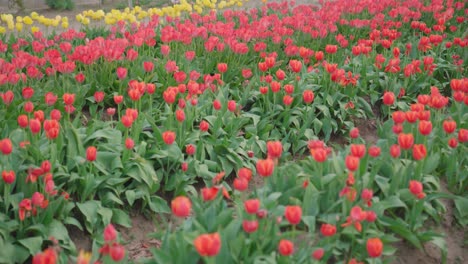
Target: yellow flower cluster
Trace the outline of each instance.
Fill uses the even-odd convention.
[[[11,14],[1,14],[0,17],[0,34],[6,32],[6,30],[21,32],[23,31],[25,25],[28,26],[33,33],[39,30],[39,27],[35,25],[41,25],[45,27],[56,27],[60,26],[65,29],[69,26],[68,17],[62,17],[58,15],[54,18],[47,18],[41,15],[36,12],[32,12],[29,16],[19,16],[15,17]],[[3,26],[1,24],[6,24],[6,28]]]
[[[206,10],[217,10],[237,6],[241,7],[243,3],[249,0],[181,0],[179,4],[160,8],[150,8],[145,10],[138,6],[131,9],[126,7],[123,11],[114,9],[107,13],[102,10],[87,10],[75,16],[76,21],[86,26],[93,22],[98,22],[102,21],[107,25],[113,25],[120,21],[124,21],[128,23],[138,23],[155,15],[162,17],[166,16],[177,17],[194,12],[201,14]],[[10,14],[1,14],[0,27],[0,34],[4,33],[8,30],[13,31],[15,30],[19,32],[23,31],[25,25],[29,27],[32,32],[38,31],[41,24],[44,27],[61,27],[65,29],[69,27],[69,22],[67,17],[56,16],[55,18],[47,18],[33,11],[29,16],[19,16],[15,17]],[[6,27],[2,25],[6,23]]]

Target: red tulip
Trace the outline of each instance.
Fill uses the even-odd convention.
[[[218,254],[221,247],[221,239],[219,233],[215,232],[217,233],[209,234],[203,234],[197,237],[194,241],[194,245],[198,253],[202,256],[214,256]]]
[[[316,149],[310,149],[310,152],[313,157],[315,161],[320,162],[325,162],[327,160],[328,154],[327,150],[324,148],[318,148]]]
[[[331,236],[333,236],[336,232],[336,227],[333,225],[325,223],[326,224],[322,224],[320,230],[322,235],[326,237]]]
[[[209,128],[209,123],[203,120],[202,122],[201,120],[199,127],[202,132],[207,132]]]
[[[395,144],[390,147],[390,153],[393,158],[397,158],[399,157],[401,153],[400,146],[396,144]]]
[[[420,160],[425,158],[427,154],[427,152],[426,148],[424,144],[415,144],[413,147],[413,158],[416,160]]]
[[[266,159],[264,160],[258,160],[256,166],[257,173],[261,176],[266,177],[267,177],[271,176],[274,170],[274,161],[270,159]]]
[[[154,64],[152,62],[146,61],[144,62],[143,63],[143,67],[145,71],[145,72],[149,72],[153,71],[154,67]]]
[[[381,150],[378,146],[371,146],[368,151],[370,156],[372,157],[376,157],[380,156]]]
[[[321,260],[324,255],[324,251],[325,252],[323,248],[319,248],[317,249],[312,253],[312,257],[316,260]]]
[[[255,232],[258,228],[258,224],[259,225],[257,220],[250,220],[252,221],[247,220],[243,220],[242,224],[243,228],[246,233],[251,233]]]
[[[86,159],[91,162],[96,160],[97,152],[97,151],[96,147],[92,146],[91,146],[87,148],[86,153]]]
[[[68,105],[72,105],[74,103],[75,99],[75,94],[65,93],[62,98],[63,98],[64,104]]]
[[[185,114],[184,110],[180,109],[177,109],[175,113],[177,121],[182,122],[185,120]]]
[[[220,110],[221,108],[221,102],[218,100],[214,100],[213,102],[213,106],[215,110]]]
[[[279,253],[284,256],[289,256],[293,254],[294,252],[294,244],[290,241],[285,239],[281,239],[279,243],[278,248]]]
[[[188,144],[187,146],[186,144],[185,150],[188,156],[189,155],[194,155],[195,151],[196,151],[196,147],[192,144]]]
[[[248,182],[245,178],[241,178],[239,177],[234,179],[233,184],[234,189],[238,190],[239,191],[245,191],[248,187]]]
[[[251,170],[247,168],[242,168],[240,169],[239,169],[238,173],[238,177],[241,178],[246,179],[248,183],[251,180],[252,176],[252,170]]]
[[[405,112],[400,111],[396,111],[392,113],[392,118],[395,124],[400,124],[404,122],[405,122],[406,118],[406,116]]]
[[[463,143],[468,141],[468,129],[460,129],[458,132],[458,139],[460,143]]]
[[[236,109],[237,108],[236,103],[234,100],[230,100],[229,102],[228,100],[228,109],[230,112],[234,112]]]
[[[220,73],[225,73],[227,71],[228,67],[226,63],[218,63],[217,68]]]
[[[7,184],[11,184],[15,181],[16,177],[15,172],[13,171],[2,171],[2,177],[3,181]]]
[[[129,138],[126,138],[125,141],[125,145],[126,149],[130,149],[129,150],[133,149],[135,144],[133,139]]]
[[[456,148],[458,144],[458,140],[455,138],[450,138],[448,142],[449,147],[454,148]]]
[[[116,72],[118,79],[122,80],[126,78],[128,72],[126,68],[122,67],[118,67],[116,71]]]
[[[190,214],[191,209],[192,205],[190,200],[187,197],[183,196],[177,196],[171,203],[171,208],[174,215],[181,218],[188,217]]]
[[[30,119],[29,123],[29,127],[32,134],[36,134],[40,132],[41,130],[41,123],[38,119],[34,118],[35,119]]]
[[[445,120],[443,123],[443,128],[446,133],[449,134],[453,133],[455,131],[457,124],[455,121],[451,120]]]
[[[210,188],[203,188],[201,189],[202,197],[204,201],[209,201],[214,200],[217,196],[217,194],[219,190],[217,187],[212,187]]]
[[[388,106],[390,106],[394,104],[395,100],[395,96],[393,92],[385,92],[383,96],[383,103]]]
[[[409,149],[413,146],[414,140],[414,138],[412,134],[411,133],[407,134],[401,133],[398,136],[398,142],[399,146],[403,149]]]
[[[302,214],[302,208],[299,206],[286,206],[285,211],[285,217],[290,224],[295,225],[299,224],[301,220]]]
[[[348,170],[353,171],[357,170],[358,166],[359,168],[360,159],[354,156],[347,155],[345,159],[345,164]]]
[[[354,128],[352,129],[351,129],[350,133],[350,137],[353,139],[355,139],[359,137],[359,130],[358,128]]]
[[[46,249],[42,252],[40,252],[35,255],[34,256],[32,260],[32,264],[53,264],[58,263],[58,258],[57,254],[54,249],[54,248],[51,247]]]
[[[11,140],[7,138],[0,140],[0,151],[1,151],[3,155],[9,155],[12,151],[13,149]]]
[[[117,232],[115,228],[112,224],[109,224],[105,227],[104,232],[104,241],[107,242],[115,241],[117,238]]]
[[[170,131],[166,131],[162,133],[162,137],[164,142],[165,142],[165,144],[169,145],[173,144],[176,138],[176,134],[174,132]]]
[[[132,116],[128,115],[124,115],[121,117],[121,121],[123,125],[127,128],[130,128],[132,125],[134,120]]]
[[[267,144],[267,150],[268,158],[273,159],[275,159],[281,157],[283,148],[282,147],[282,143],[279,141],[268,141]]]
[[[308,104],[313,102],[314,98],[314,94],[313,91],[309,90],[305,90],[303,93],[303,101]]]
[[[245,211],[249,214],[256,214],[258,211],[260,207],[260,201],[257,199],[252,199],[244,201],[244,207]]]
[[[350,151],[352,156],[359,158],[363,158],[364,157],[366,152],[366,148],[365,145],[361,144],[351,144],[350,147]]]
[[[427,121],[421,120],[419,123],[419,131],[422,135],[426,136],[430,134],[432,130],[432,125],[431,121]]]
[[[125,247],[117,243],[110,245],[110,251],[109,253],[112,259],[113,260],[117,262],[122,260],[125,256]]]
[[[383,249],[383,245],[382,241],[378,238],[369,238],[367,241],[366,245],[367,251],[370,257],[372,258],[376,258],[380,256],[381,256]]]
[[[409,189],[412,194],[419,199],[421,199],[425,197],[425,193],[423,191],[423,186],[421,182],[415,180],[411,180],[409,184]]]
[[[103,101],[105,96],[105,93],[101,91],[96,91],[94,94],[94,99],[96,103],[99,103]]]

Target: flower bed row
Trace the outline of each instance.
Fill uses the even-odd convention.
[[[153,260],[159,263],[238,262],[304,263],[321,261],[338,263],[381,262],[394,253],[393,242],[403,239],[421,250],[424,242],[434,242],[447,256],[443,235],[423,228],[427,219],[439,223],[446,210],[441,198],[454,199],[457,222],[465,228],[467,223],[467,126],[468,80],[466,76],[466,9],[461,1],[438,2],[404,1],[398,5],[393,1],[335,1],[294,7],[285,2],[247,11],[192,13],[188,18],[153,17],[148,22],[129,26],[119,23],[109,29],[70,30],[57,35],[10,35],[0,41],[0,114],[3,118],[0,130],[1,171],[0,192],[0,262],[21,263],[33,258],[60,261],[121,260],[127,257],[111,223],[125,227],[132,226],[128,211],[133,207],[157,214],[171,214],[184,220],[174,220],[160,236],[163,242],[161,249],[154,249]],[[79,254],[67,230],[71,225],[89,233],[94,240],[91,254]],[[378,140],[368,143],[361,137],[355,121],[376,118]],[[347,137],[346,143],[332,148],[331,137]],[[450,193],[440,191],[441,180],[446,183]]]

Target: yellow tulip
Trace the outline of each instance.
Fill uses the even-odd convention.
[[[67,22],[62,22],[61,25],[62,28],[67,29],[69,27],[69,23]]]
[[[23,19],[24,24],[29,25],[33,24],[33,19],[32,21],[31,17],[27,16],[26,15]]]
[[[34,33],[39,32],[40,31],[39,27],[35,26],[32,26],[31,28],[31,32]]]
[[[4,34],[6,32],[6,28],[2,26],[0,26],[0,34]]]
[[[17,22],[16,25],[16,29],[19,33],[20,32],[23,30],[23,23]]]

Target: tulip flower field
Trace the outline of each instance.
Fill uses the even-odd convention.
[[[229,8],[243,1],[196,1],[160,9],[86,12],[75,17],[82,29],[66,29],[71,18],[45,18],[36,13],[23,17],[0,14],[0,258],[0,263],[351,263],[395,263],[402,246],[437,257],[421,263],[467,263],[468,229],[468,6],[464,0],[432,0],[336,0],[300,5],[294,2],[266,3],[251,9]],[[132,259],[127,249],[131,243],[121,233],[131,227],[134,214],[146,215],[156,228],[147,237],[159,240],[146,258]],[[74,244],[77,229],[93,241],[87,249]],[[35,24],[62,25],[64,30],[43,32]],[[459,251],[452,251],[453,237],[443,230],[444,225],[457,235]]]

